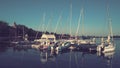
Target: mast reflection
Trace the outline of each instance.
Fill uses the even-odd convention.
[[[49,62],[47,61],[55,62],[56,58],[56,56],[54,52],[42,51],[40,51],[40,62],[45,63]]]
[[[114,56],[115,52],[116,51],[110,51],[112,52],[101,53],[97,53],[98,56],[103,58],[108,68],[112,68],[112,60]]]

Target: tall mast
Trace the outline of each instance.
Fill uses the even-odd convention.
[[[51,16],[46,27],[45,31],[47,31],[48,27],[52,20],[52,14]]]
[[[56,33],[57,29],[57,28],[62,17],[62,14],[61,16],[62,12],[60,15],[56,25],[54,33]]]
[[[71,29],[72,17],[72,4],[71,2],[70,9],[70,38],[71,36]]]
[[[82,7],[82,35],[84,35],[84,9]]]
[[[81,18],[83,13],[83,9],[81,9],[79,17],[77,30],[76,33],[76,37],[77,37],[80,25]]]
[[[82,35],[84,35],[84,0],[82,3],[82,14],[81,12],[82,20]]]
[[[107,20],[109,32],[108,32],[111,37],[110,26],[110,20],[109,9],[108,0],[107,2]]]
[[[39,32],[40,27],[42,27],[41,23],[42,25],[41,21],[42,22],[40,19],[40,24],[37,29],[37,32],[35,38],[36,40]]]
[[[78,34],[79,29],[80,25],[80,22],[82,22],[82,35],[84,34],[84,13],[83,4],[82,2],[82,6],[79,17],[77,30],[76,33],[76,37]],[[81,20],[82,18],[82,21]]]
[[[113,38],[112,25],[112,20],[110,16],[109,9],[109,4],[107,2],[107,16],[108,24],[109,28],[108,26],[109,30],[109,34],[111,38],[112,36],[112,40],[113,42]]]
[[[40,31],[42,31],[44,30],[44,25],[45,19],[45,12],[43,15],[43,20],[40,22],[42,22],[41,25],[37,28],[40,29],[38,28],[42,27],[40,28],[43,29],[43,30]],[[37,32],[35,38],[36,40],[39,32],[39,30],[37,30]]]
[[[45,29],[45,20],[46,14],[44,12],[43,16],[43,20],[42,29],[43,33]]]

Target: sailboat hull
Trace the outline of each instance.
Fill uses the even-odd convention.
[[[105,49],[101,52],[104,52],[102,53],[111,52],[115,50],[115,46],[111,45],[108,46],[103,48]]]

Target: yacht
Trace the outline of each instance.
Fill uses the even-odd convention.
[[[115,49],[115,44],[114,43],[110,41],[110,36],[108,36],[108,39],[104,42],[103,42],[99,45],[97,47],[97,51],[100,52],[104,52],[102,53],[114,51]]]

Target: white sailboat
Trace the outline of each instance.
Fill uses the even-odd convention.
[[[108,39],[104,42],[103,42],[99,45],[97,47],[97,51],[100,52],[104,52],[102,53],[114,51],[115,49],[115,45],[112,40],[111,42],[110,39],[111,41],[110,36],[108,36]]]
[[[83,6],[80,12],[79,20],[78,21],[78,25],[76,33],[76,37],[77,36],[80,25],[80,22],[82,21],[81,25],[82,23],[82,34],[83,36],[79,39],[77,41],[78,45],[91,45],[96,44],[95,39],[96,38],[91,39],[93,38],[89,38],[85,36],[84,31],[84,21],[83,23],[84,19],[84,11]],[[83,20],[81,20],[81,19],[82,19]]]
[[[105,53],[106,52],[110,52],[115,50],[115,46],[113,38],[112,28],[111,23],[111,18],[108,19],[109,29],[109,34],[106,41],[105,42],[102,38],[101,42],[102,41],[100,45],[97,46],[97,51]],[[107,6],[107,11],[108,11],[108,7]],[[108,17],[109,17],[109,13],[108,13]],[[112,38],[112,39],[111,40],[111,38]]]

